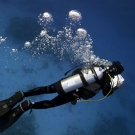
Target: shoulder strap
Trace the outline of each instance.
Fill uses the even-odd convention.
[[[81,71],[78,71],[78,72],[83,83],[83,87],[84,85],[85,87],[89,86],[89,84],[85,79]]]

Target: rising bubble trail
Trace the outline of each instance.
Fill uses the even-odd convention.
[[[81,25],[80,23],[82,19],[82,17],[81,13],[76,10],[71,10],[68,15],[67,21],[71,23],[66,24],[62,29],[57,32],[56,36],[53,36],[49,35],[49,31],[48,29],[54,21],[53,22],[53,17],[50,13],[46,12],[38,16],[39,20],[38,22],[42,27],[43,28],[40,33],[40,34],[36,36],[36,38],[32,41],[26,41],[24,44],[24,48],[22,49],[26,49],[31,52],[33,57],[39,56],[44,54],[48,55],[50,54],[54,55],[54,57],[59,59],[62,60],[67,59],[71,62],[73,63],[78,62],[82,63],[83,62],[89,62],[90,65],[94,64],[107,66],[112,64],[108,60],[102,59],[101,59],[97,56],[94,53],[92,44],[93,42],[91,37],[85,29],[80,27],[75,29],[75,26]],[[48,51],[49,53],[49,54],[47,53]]]

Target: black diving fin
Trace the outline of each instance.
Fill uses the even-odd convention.
[[[22,100],[24,96],[23,92],[17,92],[16,94],[5,100],[1,101],[0,102],[0,118],[2,116],[12,109],[16,104]]]
[[[27,100],[25,101],[20,104],[15,108],[14,108],[7,113],[1,117],[0,118],[0,133],[6,130],[7,129],[17,121],[25,111],[29,110],[32,106],[32,102],[31,104],[30,100]]]

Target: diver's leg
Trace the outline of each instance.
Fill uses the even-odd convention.
[[[35,88],[26,92],[22,92],[24,93],[24,97],[32,96],[44,94],[52,93],[56,93],[56,91],[54,86],[52,83],[52,85],[41,87]]]
[[[70,93],[67,93],[63,95],[59,95],[53,99],[51,100],[46,100],[38,102],[35,102],[32,107],[34,109],[46,109],[58,106],[65,104],[74,100],[75,100],[75,96],[74,98],[73,93],[69,92]]]
[[[22,101],[24,97],[32,96],[37,95],[43,94],[46,93],[46,94],[49,93],[55,93],[56,91],[53,85],[48,85],[50,86],[40,87],[36,88],[28,91],[29,92],[22,92],[20,91],[16,93],[8,99],[1,101],[0,102],[0,116],[2,116],[12,109],[18,102]]]
[[[72,101],[74,98],[73,93],[69,92],[70,93],[67,93],[63,95],[59,95],[53,99],[49,101],[50,100],[46,100],[39,102],[32,103],[30,100],[27,100],[23,102],[16,107],[11,110],[7,113],[1,117],[0,118],[0,132],[3,132],[4,131],[16,122],[21,116],[24,112],[30,109],[46,109],[62,105]]]

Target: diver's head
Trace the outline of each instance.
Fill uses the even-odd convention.
[[[115,75],[121,74],[124,70],[124,68],[122,64],[118,61],[114,61],[110,67],[109,69],[112,74]]]

